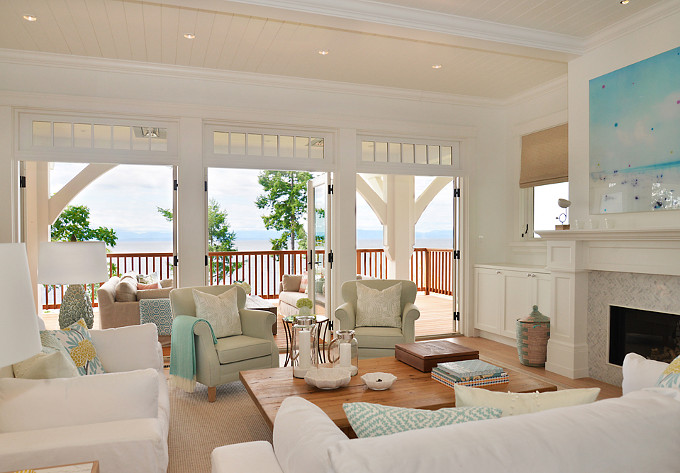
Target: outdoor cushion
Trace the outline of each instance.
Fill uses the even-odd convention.
[[[393,349],[395,344],[402,343],[405,341],[401,329],[388,327],[357,327],[355,330],[355,336],[361,347],[368,348],[380,348]]]
[[[269,340],[251,337],[243,335],[222,338],[218,338],[217,343],[215,346],[220,364],[226,364],[270,355],[272,351],[272,346]]]
[[[306,293],[292,292],[283,292],[279,294],[279,300],[293,306],[296,306],[297,301],[302,298],[308,297]]]
[[[302,276],[300,275],[283,275],[282,282],[282,291],[289,292],[299,292],[300,284]]]
[[[121,279],[116,287],[115,292],[115,300],[118,302],[133,302],[137,300],[137,286],[136,279],[130,277],[124,278],[126,279]]]

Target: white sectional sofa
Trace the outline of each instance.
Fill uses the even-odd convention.
[[[319,408],[301,398],[292,397],[285,400],[275,420],[273,446],[267,442],[253,442],[219,447],[212,452],[212,473],[240,472],[305,473],[310,472],[361,473],[392,473],[396,472],[425,473],[452,471],[479,472],[644,472],[679,472],[680,468],[677,447],[680,443],[680,389],[644,388],[655,381],[663,368],[636,381],[629,378],[624,396],[571,407],[558,408],[535,413],[399,433],[380,437],[349,440]]]
[[[90,331],[94,346],[107,374],[39,380],[13,378],[11,367],[0,368],[0,472],[98,460],[101,473],[165,473],[168,464],[169,395],[163,370],[162,353],[154,324]]]

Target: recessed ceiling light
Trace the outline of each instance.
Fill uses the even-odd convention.
[[[622,5],[627,5],[629,2],[629,0],[621,0],[620,3]]]
[[[431,66],[434,69],[441,69],[442,67],[442,65],[440,64],[435,64]]]
[[[327,50],[319,50],[318,53],[319,54],[324,56],[329,54],[329,51]]]
[[[195,34],[189,33],[183,34],[184,38],[189,39],[195,39]]]
[[[37,17],[36,17],[32,15],[23,15],[23,19],[27,20],[25,21],[33,22],[37,21]]]

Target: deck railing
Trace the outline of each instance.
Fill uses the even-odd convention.
[[[304,250],[292,250],[274,251],[261,251],[209,252],[209,284],[230,284],[237,281],[245,281],[251,285],[253,294],[266,298],[277,298],[279,293],[279,284],[283,274],[300,274],[306,268],[308,251]],[[445,249],[415,248],[410,261],[410,279],[415,282],[419,291],[451,295],[453,282],[452,278],[453,250]],[[119,276],[129,271],[134,271],[140,274],[158,273],[160,279],[173,278],[173,253],[108,253],[109,276]],[[356,268],[357,274],[380,279],[387,278],[389,261],[383,249],[356,249]],[[43,309],[58,309],[66,286],[45,286],[45,296]],[[96,293],[100,284],[88,284],[88,292],[93,306],[97,306]]]

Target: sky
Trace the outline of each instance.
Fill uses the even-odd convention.
[[[103,226],[114,228],[119,236],[119,241],[135,239],[171,241],[172,225],[157,212],[156,207],[172,208],[172,167],[166,166],[119,165],[98,178],[72,201],[71,205],[86,205],[91,209],[90,221],[92,227]],[[223,209],[227,211],[230,227],[238,236],[239,232],[267,232],[261,219],[265,211],[257,208],[254,203],[262,191],[257,181],[258,170],[226,169],[211,168],[208,173],[209,185],[208,196],[218,201]],[[447,231],[452,229],[452,201],[453,187],[450,183],[435,199],[422,216],[416,232]],[[56,192],[83,168],[85,164],[55,163],[50,166],[50,193]],[[381,226],[372,211],[361,197],[357,195],[357,229],[381,232]],[[427,177],[416,177],[416,194],[420,193],[433,178]]]

